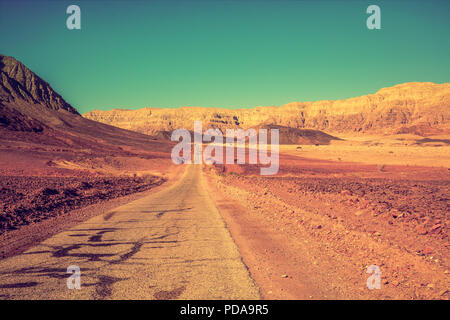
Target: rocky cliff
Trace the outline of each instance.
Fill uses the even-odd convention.
[[[55,125],[64,126],[66,122],[62,119],[63,114],[72,117],[81,118],[77,110],[65,101],[59,94],[54,91],[48,83],[35,74],[23,64],[19,61],[12,57],[0,55],[0,128],[5,128],[13,131],[36,132],[41,132],[45,129]]]
[[[170,150],[170,145],[165,142],[151,140],[145,135],[111,126],[84,118],[42,79],[20,62],[12,57],[0,55],[0,146],[6,145],[10,147],[34,145],[34,148],[48,146],[62,148],[60,147],[107,153],[122,154],[128,155],[131,150],[155,152],[163,152],[165,157]]]
[[[70,105],[58,94],[54,91],[48,83],[35,74],[19,61],[12,57],[0,55],[0,102],[11,103],[20,100],[35,104],[39,104],[53,110],[65,110],[71,113],[78,114],[77,110]]]
[[[382,89],[374,94],[370,94],[345,100],[308,102],[294,102],[278,107],[274,106],[235,110],[213,108],[191,107],[184,107],[176,109],[154,108],[145,108],[137,110],[116,109],[109,111],[92,111],[82,115],[86,118],[123,128],[154,135],[162,131],[166,133],[181,127],[192,131],[194,119],[203,121],[204,128],[213,127],[221,129],[241,127],[245,129],[267,125],[278,125],[293,128],[304,128],[322,130],[333,133],[352,132],[362,132],[385,133],[407,132],[424,135],[448,132],[450,116],[450,83],[438,84],[427,82],[423,83],[413,82]]]

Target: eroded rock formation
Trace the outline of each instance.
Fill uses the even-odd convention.
[[[234,110],[202,107],[184,107],[176,109],[154,108],[145,108],[137,110],[116,109],[108,111],[92,111],[82,115],[86,118],[123,128],[156,136],[160,131],[169,132],[178,128],[192,130],[194,120],[202,120],[204,128],[212,127],[221,129],[241,127],[245,129],[267,125],[278,125],[293,128],[304,128],[321,130],[332,133],[353,132],[395,133],[400,132],[408,132],[425,135],[448,132],[450,116],[450,83],[438,84],[427,82],[422,83],[412,82],[381,89],[377,93],[343,100],[328,100],[313,102],[294,102],[278,107],[273,106]]]

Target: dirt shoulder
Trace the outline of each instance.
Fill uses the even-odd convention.
[[[359,169],[357,163],[350,166],[351,172],[342,173],[340,168],[327,163],[327,171],[317,170],[314,163],[308,168],[307,161],[303,161],[301,166],[284,176],[264,177],[248,174],[245,168],[234,166],[223,168],[205,167],[211,188],[217,191],[216,202],[240,250],[244,260],[266,299],[448,299],[449,268],[448,264],[449,248],[446,219],[448,200],[448,179],[442,176],[440,180],[429,181],[431,173],[427,177],[415,176],[416,180],[408,180],[400,172],[391,172],[388,179],[378,176],[386,174],[375,169],[372,178],[365,167],[360,168],[365,174],[363,179],[356,173]],[[369,290],[365,284],[369,276],[366,272],[369,265],[378,265],[381,270],[381,290]]]
[[[214,173],[207,171],[207,180],[212,192],[210,193],[228,228],[252,277],[259,287],[262,298],[268,299],[339,299],[339,294],[323,286],[323,281],[316,281],[317,276],[310,259],[305,259],[305,255],[311,255],[306,244],[307,240],[299,238],[293,238],[279,230],[263,217],[243,204],[246,200],[240,201],[238,197],[231,196],[226,190],[233,187],[225,186],[223,181],[218,180]]]

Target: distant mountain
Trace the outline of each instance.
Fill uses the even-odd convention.
[[[379,90],[377,93],[344,100],[328,100],[313,102],[294,102],[278,107],[274,106],[235,110],[213,108],[191,107],[184,107],[176,109],[156,108],[145,108],[137,110],[114,109],[110,111],[93,111],[83,114],[83,117],[115,126],[152,135],[161,132],[170,132],[178,128],[192,130],[194,120],[202,120],[204,128],[214,127],[223,130],[227,128],[245,128],[260,127],[266,125],[276,125],[298,129],[309,129],[320,130],[335,134],[356,132],[367,133],[396,133],[406,132],[424,135],[436,134],[449,132],[450,114],[450,83],[438,84],[427,82],[410,82]]]
[[[277,125],[264,125],[254,129],[269,129],[267,130],[278,129],[279,131],[279,144],[284,144],[286,145],[291,144],[308,145],[312,144],[319,145],[325,145],[329,144],[333,140],[342,140],[319,130],[307,129],[303,129],[293,128]],[[270,135],[269,134],[268,138],[270,142]]]
[[[81,117],[77,110],[69,104],[57,93],[51,87],[48,83],[35,74],[23,64],[12,57],[0,55],[0,142],[9,142],[9,145],[15,145],[23,142],[40,145],[64,146],[72,149],[93,150],[100,152],[124,152],[123,150],[144,149],[154,152],[167,152],[171,150],[166,143],[158,142],[145,135],[135,132],[118,128],[97,122]]]

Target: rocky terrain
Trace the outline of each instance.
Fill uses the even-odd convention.
[[[263,294],[268,298],[288,298],[301,295],[303,289],[295,284],[307,277],[316,289],[315,294],[332,298],[377,299],[448,299],[449,257],[448,224],[450,177],[447,168],[416,167],[393,165],[382,168],[374,164],[364,164],[307,159],[281,155],[280,172],[275,176],[265,177],[255,174],[258,169],[248,165],[231,165],[210,167],[205,169],[215,187],[228,199],[227,206],[236,206],[231,212],[234,218],[226,222],[232,225],[243,221],[254,224],[250,230],[244,231],[241,226],[237,226],[238,239],[246,236],[247,232],[258,234],[274,234],[275,239],[283,238],[282,242],[291,244],[285,247],[281,245],[263,246],[268,240],[261,239],[256,235],[245,243],[242,250],[250,250],[248,261],[250,271],[260,278]],[[373,263],[381,268],[382,290],[368,290],[365,286],[366,268]],[[283,262],[269,263],[268,259],[278,261],[282,258]],[[280,284],[285,290],[279,290]]]
[[[122,196],[150,189],[163,183],[165,179],[153,176],[135,177],[97,177],[87,176],[83,178],[73,177],[35,177],[13,176],[3,176],[0,181],[0,201],[2,205],[0,213],[0,235],[6,231],[16,229],[21,226],[38,222],[49,217],[65,213],[74,209]]]
[[[273,106],[234,110],[196,107],[184,107],[176,109],[146,108],[136,110],[116,109],[108,111],[92,111],[82,115],[86,118],[122,128],[157,136],[160,131],[169,132],[178,128],[192,130],[194,120],[202,120],[204,128],[212,127],[221,129],[241,127],[245,129],[267,125],[277,125],[291,128],[302,129],[306,128],[325,131],[333,134],[346,133],[411,133],[425,136],[435,134],[448,133],[450,117],[450,83],[438,84],[427,82],[412,82],[381,89],[377,93],[348,99],[332,101],[328,100],[313,102],[294,102],[278,107]]]

